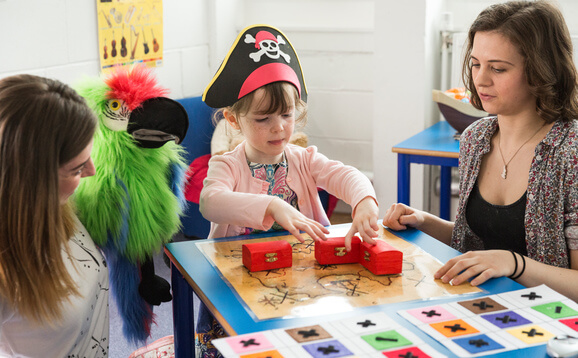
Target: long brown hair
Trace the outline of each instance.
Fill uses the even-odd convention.
[[[68,252],[68,240],[74,234],[75,220],[73,211],[69,204],[60,204],[58,170],[64,164],[70,161],[84,150],[92,138],[96,127],[96,118],[81,96],[65,84],[55,80],[29,75],[16,75],[0,80],[0,296],[24,318],[40,323],[48,323],[59,320],[64,301],[71,295],[77,295],[78,291],[63,261],[63,251]]]
[[[571,39],[567,26],[561,13],[555,6],[545,1],[512,1],[504,3],[492,5],[481,12],[471,26],[469,30],[464,63],[462,72],[464,84],[471,93],[471,104],[478,109],[483,109],[481,101],[474,85],[471,68],[471,55],[475,34],[480,31],[495,31],[506,37],[517,47],[525,62],[525,75],[531,92],[537,99],[537,112],[544,121],[550,123],[560,118],[565,119],[573,119],[578,117],[578,102],[576,89],[577,83],[577,73],[572,57],[573,52]]]

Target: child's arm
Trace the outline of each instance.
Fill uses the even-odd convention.
[[[264,194],[255,194],[235,191],[235,186],[238,182],[240,175],[236,169],[235,161],[230,156],[224,155],[218,155],[212,157],[210,161],[206,179],[204,180],[199,203],[200,207],[200,211],[204,218],[218,225],[230,225],[242,227],[249,227],[260,230],[268,231],[274,222],[270,217],[265,214],[268,206],[274,197]]]
[[[353,210],[353,221],[350,229],[345,237],[345,246],[347,251],[351,251],[351,239],[358,231],[364,242],[371,244],[375,244],[374,238],[378,236],[379,227],[377,221],[379,215],[377,203],[373,197],[368,196],[361,200]]]
[[[329,234],[329,230],[315,220],[308,218],[289,204],[279,198],[275,197],[270,203],[266,211],[266,215],[271,217],[280,225],[303,243],[304,241],[299,231],[303,231],[310,235],[315,240],[327,240],[325,234]],[[351,238],[349,240],[350,243]]]
[[[356,232],[359,232],[363,240],[371,244],[375,244],[373,238],[378,236],[377,232],[379,229],[377,222],[379,215],[375,191],[371,182],[362,172],[352,166],[346,165],[339,161],[329,159],[324,155],[318,152],[316,147],[308,147],[307,152],[308,164],[312,175],[317,185],[352,206],[353,211],[352,215],[353,219],[352,225],[345,238],[345,245],[348,252],[351,248],[351,239]]]

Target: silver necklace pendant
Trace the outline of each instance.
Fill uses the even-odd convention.
[[[501,174],[501,177],[504,179],[508,178],[507,177],[507,168],[505,165]]]

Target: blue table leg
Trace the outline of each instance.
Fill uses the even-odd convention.
[[[406,205],[410,205],[410,156],[405,154],[398,153],[398,167],[397,186],[398,196],[397,201]]]
[[[195,358],[195,336],[193,291],[191,287],[176,267],[171,263],[171,276],[173,299],[173,316],[174,338],[175,358]]]
[[[451,189],[451,167],[447,166],[441,166],[440,177],[440,217],[446,220],[450,220],[450,211]]]

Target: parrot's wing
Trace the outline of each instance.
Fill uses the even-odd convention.
[[[184,193],[185,178],[186,168],[182,164],[177,162],[173,162],[170,166],[169,177],[169,184],[173,193],[176,197],[179,203],[181,211],[184,211],[186,205],[186,201]]]
[[[120,229],[118,232],[118,236],[112,240],[117,248],[121,254],[125,254],[126,248],[127,248],[129,229],[129,223],[130,201],[130,196],[126,186],[124,182],[120,178],[116,177],[118,186],[123,189],[126,194],[123,198],[123,204],[121,207],[120,214],[121,218],[120,223]]]

